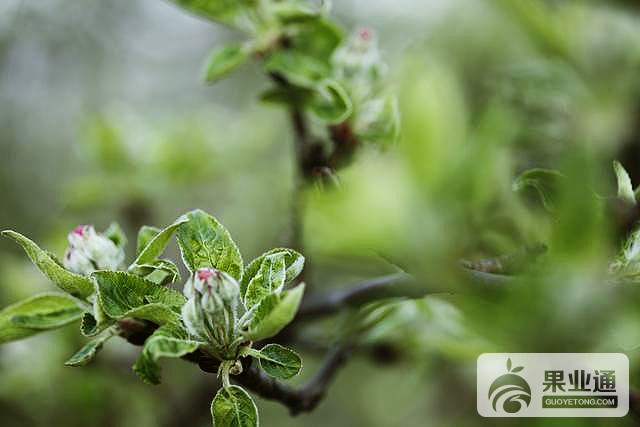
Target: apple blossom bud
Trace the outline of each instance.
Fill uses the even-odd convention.
[[[354,33],[345,43],[336,50],[333,56],[332,61],[337,73],[337,78],[350,81],[354,84],[362,85],[362,86],[375,84],[384,72],[386,67],[381,58],[377,43],[377,39],[373,30],[368,28],[363,28]]]
[[[79,225],[70,232],[68,236],[69,246],[64,256],[63,265],[69,270],[78,274],[87,275],[97,270],[116,270],[120,268],[124,260],[125,256],[123,249],[116,246],[114,242],[100,233],[96,232],[93,226],[87,225]]]
[[[222,357],[235,357],[236,349],[231,346],[236,340],[238,333],[236,325],[238,317],[238,311],[241,305],[239,285],[235,279],[226,273],[215,269],[203,268],[196,271],[189,279],[185,285],[183,292],[188,301],[183,307],[182,312],[183,321],[189,333],[198,339],[209,343],[216,352]]]

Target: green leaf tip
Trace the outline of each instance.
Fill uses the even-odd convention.
[[[180,278],[179,271],[177,267],[172,261],[158,258],[165,250],[171,238],[179,226],[187,222],[189,220],[183,215],[170,225],[163,229],[149,226],[142,226],[138,232],[137,243],[137,256],[135,261],[129,266],[128,271],[132,272],[142,277],[159,285],[164,285],[172,283]]]
[[[76,274],[67,270],[62,266],[48,253],[42,249],[33,241],[19,233],[12,230],[4,230],[0,234],[13,240],[20,245],[31,260],[40,270],[45,276],[60,288],[72,295],[82,298],[86,298],[94,292],[94,286],[91,280],[87,277]]]
[[[614,159],[613,164],[614,171],[617,179],[617,196],[621,199],[630,204],[635,205],[636,203],[636,199],[632,185],[631,180],[628,174],[620,162]]]
[[[211,84],[219,80],[246,62],[250,55],[250,51],[243,44],[232,44],[213,51],[209,57],[202,73],[202,78],[206,83]]]
[[[273,293],[263,298],[256,307],[252,318],[247,330],[244,333],[247,338],[251,340],[257,340],[269,338],[275,335],[291,322],[297,313],[302,296],[304,292],[305,285],[302,283],[293,289],[284,291],[280,294]]]
[[[274,248],[254,259],[246,267],[240,282],[241,294],[244,297],[250,282],[258,275],[263,267],[262,265],[267,258],[274,256],[283,256],[285,265],[285,276],[284,285],[291,283],[302,271],[304,267],[305,259],[300,253],[294,250],[286,248]]]
[[[115,335],[115,331],[111,329],[106,331],[101,335],[91,340],[65,362],[65,366],[69,366],[73,367],[84,366],[91,362],[102,348],[106,341]]]
[[[154,227],[145,226],[139,230],[138,243],[143,246],[139,248],[139,252],[137,257],[130,268],[131,269],[138,265],[151,263],[157,259],[165,249],[171,237],[178,227],[189,220],[185,216],[181,216],[173,223],[164,229],[160,230]]]

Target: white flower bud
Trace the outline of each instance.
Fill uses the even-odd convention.
[[[341,80],[349,82],[349,86],[358,91],[366,90],[367,88],[375,85],[386,70],[386,65],[382,62],[375,35],[371,29],[365,28],[359,30],[350,37],[347,42],[338,48],[333,55],[332,60],[336,73],[336,77]],[[362,97],[366,97],[366,93],[362,93]]]
[[[233,344],[238,336],[237,322],[238,318],[238,311],[241,305],[239,285],[235,279],[226,273],[215,269],[203,268],[196,271],[189,279],[185,285],[183,292],[188,299],[182,310],[183,321],[189,333],[201,340],[208,342],[219,355],[224,358],[228,357],[233,358],[237,349]]]
[[[65,254],[63,262],[65,268],[73,272],[84,275],[88,275],[94,271],[99,270],[116,270],[120,268],[124,260],[125,256],[123,249],[115,245],[113,241],[101,234],[96,232],[93,226],[87,225],[82,225],[75,228],[68,236],[69,246]]]

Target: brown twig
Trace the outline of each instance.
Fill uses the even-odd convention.
[[[339,345],[329,349],[320,367],[314,376],[304,386],[297,388],[282,383],[268,376],[253,363],[239,375],[231,378],[266,399],[276,400],[288,407],[292,415],[312,411],[325,396],[330,385],[339,371],[344,365],[347,359],[348,351],[347,347]]]

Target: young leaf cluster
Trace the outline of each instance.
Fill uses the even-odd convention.
[[[265,72],[276,83],[260,96],[261,100],[308,112],[319,121],[331,127],[341,125],[348,129],[347,134],[356,140],[383,144],[395,141],[398,135],[399,119],[395,97],[390,94],[384,84],[385,65],[381,59],[374,31],[364,28],[347,37],[341,29],[328,19],[330,3],[305,0],[250,0],[229,2],[225,0],[196,1],[190,0],[172,0],[195,15],[241,30],[246,39],[213,50],[206,63],[202,78],[208,83],[214,83],[255,57]]]
[[[0,310],[0,343],[15,340],[81,320],[80,329],[90,340],[64,363],[69,366],[84,366],[93,359],[108,339],[124,334],[129,323],[150,322],[158,327],[146,340],[133,369],[146,383],[160,383],[159,359],[164,357],[179,358],[195,351],[201,351],[219,361],[223,387],[213,400],[211,409],[215,425],[232,425],[253,426],[259,424],[256,406],[246,391],[230,383],[230,375],[242,373],[241,357],[255,357],[266,374],[279,379],[288,379],[298,374],[302,365],[300,357],[292,350],[277,344],[268,344],[260,349],[253,349],[253,342],[273,337],[294,318],[304,291],[304,283],[291,286],[304,267],[304,258],[299,252],[283,248],[272,249],[252,261],[245,267],[239,250],[226,228],[206,212],[195,210],[182,216],[163,230],[145,225],[138,232],[136,258],[126,270],[104,269],[103,265],[118,265],[124,258],[125,237],[119,227],[113,225],[103,233],[98,233],[90,226],[78,226],[69,235],[70,245],[62,262],[22,234],[8,230],[1,233],[18,243],[44,275],[64,291],[42,293]],[[172,261],[160,257],[175,233],[183,262],[189,271],[183,294],[167,286],[179,280],[178,266]]]

